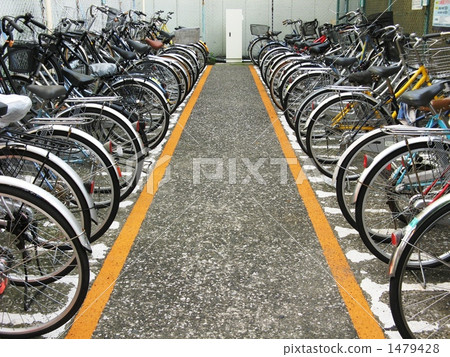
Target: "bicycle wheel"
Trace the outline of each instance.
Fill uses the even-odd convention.
[[[266,66],[265,74],[266,78],[266,82],[269,90],[273,81],[273,76],[275,72],[281,64],[287,65],[291,63],[296,59],[300,58],[298,54],[289,50],[285,51],[271,59],[270,63]]]
[[[195,80],[194,70],[191,64],[186,58],[179,54],[172,52],[166,52],[161,54],[158,56],[166,60],[168,59],[174,61],[178,64],[178,66],[182,68],[185,75],[186,75],[188,83],[187,89],[187,93],[189,93],[192,89],[195,83],[196,79]]]
[[[291,65],[294,63],[299,62],[299,55],[293,54],[283,57],[281,61],[277,62],[276,66],[272,66],[269,76],[268,85],[272,99],[277,107],[281,110],[283,109],[280,96],[279,95],[279,90],[278,90],[282,76],[289,67]]]
[[[0,210],[2,217],[2,228],[0,232],[0,284],[2,288],[0,294],[0,336],[13,338],[22,337],[32,337],[47,333],[63,325],[77,312],[85,298],[89,284],[89,263],[85,248],[80,240],[82,233],[73,216],[62,204],[47,192],[24,181],[8,177],[0,177]],[[59,246],[70,247],[70,249],[58,249]],[[71,266],[68,271],[67,264]]]
[[[281,104],[284,106],[284,99],[288,90],[293,83],[295,79],[306,72],[311,71],[311,68],[315,69],[316,68],[322,68],[323,66],[317,63],[312,62],[309,60],[304,59],[298,61],[291,64],[284,70],[282,75],[279,81],[279,84],[277,89]],[[285,109],[283,106],[283,110]]]
[[[167,94],[169,110],[172,114],[181,102],[182,98],[182,92],[181,81],[174,69],[170,66],[168,62],[161,60],[156,57],[154,58],[149,58],[143,59],[133,64],[128,70],[129,73],[137,72],[146,74],[157,79]]]
[[[91,234],[91,217],[96,220],[96,214],[92,200],[78,175],[63,161],[54,155],[42,149],[28,145],[9,143],[6,146],[0,145],[0,175],[9,176],[22,179],[42,188],[53,195],[68,208],[77,219],[88,238]]]
[[[271,41],[267,43],[262,47],[261,48],[257,56],[257,59],[258,65],[261,69],[262,61],[262,60],[266,54],[266,53],[275,48],[281,48],[285,49],[286,48],[284,44],[280,42],[275,41]]]
[[[186,46],[177,44],[167,48],[167,49],[163,51],[163,53],[168,54],[175,54],[180,56],[186,60],[190,65],[192,69],[193,77],[193,81],[195,82],[197,80],[200,73],[198,61],[195,52],[188,47]]]
[[[88,133],[100,142],[114,159],[117,167],[120,172],[119,180],[121,193],[120,194],[120,200],[122,200],[130,194],[136,186],[142,173],[143,161],[146,155],[146,149],[139,135],[130,122],[119,112],[109,107],[100,104],[90,103],[86,103],[72,106],[57,115],[60,118],[76,118],[80,117],[84,120],[82,124],[76,124],[75,126]]]
[[[260,37],[251,41],[249,44],[247,51],[250,59],[254,65],[258,66],[259,63],[258,60],[259,53],[262,47],[272,40],[268,37]]]
[[[180,62],[175,59],[168,56],[163,56],[165,57],[158,57],[160,58],[165,62],[169,64],[172,69],[176,74],[180,82],[181,90],[180,99],[180,103],[185,99],[190,90],[189,75],[186,69]]]
[[[391,118],[388,113],[384,108],[379,106],[377,101],[371,97],[357,92],[353,93],[344,93],[335,95],[324,102],[311,114],[307,122],[306,143],[307,151],[318,170],[326,176],[331,178],[333,174],[336,164],[340,157],[349,145],[359,137],[369,131],[391,124]]]
[[[200,43],[194,43],[186,45],[189,47],[187,48],[189,48],[195,52],[197,57],[199,70],[200,74],[204,69],[206,67],[208,54],[206,51],[205,47]]]
[[[380,129],[376,129],[364,135],[357,140],[343,153],[336,166],[333,176],[333,180],[336,191],[336,196],[339,207],[343,215],[347,221],[353,228],[357,229],[355,218],[355,214],[353,196],[357,183],[357,181],[364,169],[368,166],[375,156],[398,141],[399,140],[395,135],[390,135]]]
[[[388,263],[392,254],[391,236],[395,231],[404,227],[410,222],[413,217],[426,207],[444,187],[450,178],[450,146],[448,142],[436,137],[420,137],[395,144],[377,156],[371,165],[360,178],[356,191],[355,220],[361,238],[368,249],[379,259]]]
[[[434,203],[410,224],[409,231],[400,244],[390,265],[390,276],[389,293],[391,312],[398,330],[403,338],[419,338],[444,339],[448,338],[450,331],[450,318],[448,313],[450,306],[450,292],[449,285],[450,277],[449,252],[448,230],[450,226],[450,202],[448,194]],[[409,269],[412,265],[416,265],[417,269]],[[434,261],[434,264],[426,264],[430,261]]]
[[[170,115],[168,105],[164,95],[155,84],[150,81],[143,78],[133,77],[128,77],[119,79],[110,85],[108,89],[102,94],[122,97],[121,103],[128,112],[135,114],[139,117],[140,122],[146,125],[144,129],[147,140],[148,149],[154,149],[165,137],[168,128]]]
[[[120,188],[118,174],[113,158],[109,155],[101,144],[94,138],[86,133],[75,128],[71,128],[59,125],[46,126],[39,127],[22,134],[24,139],[55,154],[69,164],[80,177],[90,193],[92,197],[97,214],[97,219],[92,226],[91,238],[91,242],[95,241],[103,235],[113,222],[118,210],[120,199]]]
[[[282,107],[283,105],[284,110],[283,114],[287,122],[292,129],[295,129],[296,112],[303,101],[310,93],[333,83],[336,78],[327,71],[319,70],[313,71],[309,70],[299,76],[292,82],[283,98]],[[302,70],[304,71],[305,66]]]
[[[285,47],[275,47],[266,52],[264,56],[260,59],[260,63],[259,64],[261,76],[263,80],[267,87],[269,82],[268,83],[269,78],[267,77],[269,73],[268,72],[272,63],[277,59],[286,54],[286,52],[289,52],[289,49]]]
[[[295,117],[294,121],[295,125],[294,129],[296,136],[298,142],[303,152],[309,156],[306,145],[306,131],[307,129],[306,124],[309,117],[314,110],[319,104],[323,102],[329,97],[337,93],[329,88],[325,87],[314,91],[304,98],[302,102],[295,113]]]

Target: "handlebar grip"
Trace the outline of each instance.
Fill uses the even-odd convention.
[[[445,36],[450,36],[450,32],[441,32],[439,33],[434,33],[426,34],[422,36],[422,39],[426,40],[427,39],[435,38]]]
[[[34,25],[44,30],[48,28],[43,24],[33,19],[28,20]]]
[[[10,18],[5,16],[2,20],[2,31],[6,33],[6,24],[4,23],[8,22],[9,26],[10,25],[16,30],[20,33],[24,32],[23,31],[23,30],[14,20]]]

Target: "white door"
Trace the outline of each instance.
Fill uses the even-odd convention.
[[[242,32],[243,20],[242,9],[226,9],[226,62],[242,62]]]

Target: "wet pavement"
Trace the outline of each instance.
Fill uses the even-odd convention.
[[[147,338],[151,339],[180,338],[248,338],[297,339],[328,338],[339,339],[360,337],[330,269],[305,206],[287,165],[281,146],[257,89],[248,65],[215,64],[212,69],[185,126],[160,186],[153,199],[144,219],[99,320],[94,324],[92,338]],[[387,302],[387,266],[372,257],[339,213],[332,186],[315,169],[295,144],[295,135],[286,128],[287,135],[325,213],[339,243],[377,321],[387,337],[399,337],[392,329],[393,324]],[[115,226],[95,244],[91,262],[94,280],[103,266],[105,258],[127,219],[132,216],[131,209],[145,186],[146,174],[139,189],[122,204]],[[146,172],[150,174],[161,151],[152,152]],[[64,337],[71,324],[48,337]],[[373,319],[368,310],[367,319]]]

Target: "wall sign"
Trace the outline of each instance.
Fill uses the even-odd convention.
[[[422,10],[422,0],[412,0],[412,10]]]
[[[450,27],[450,0],[434,0],[433,19],[433,26],[438,27]]]

